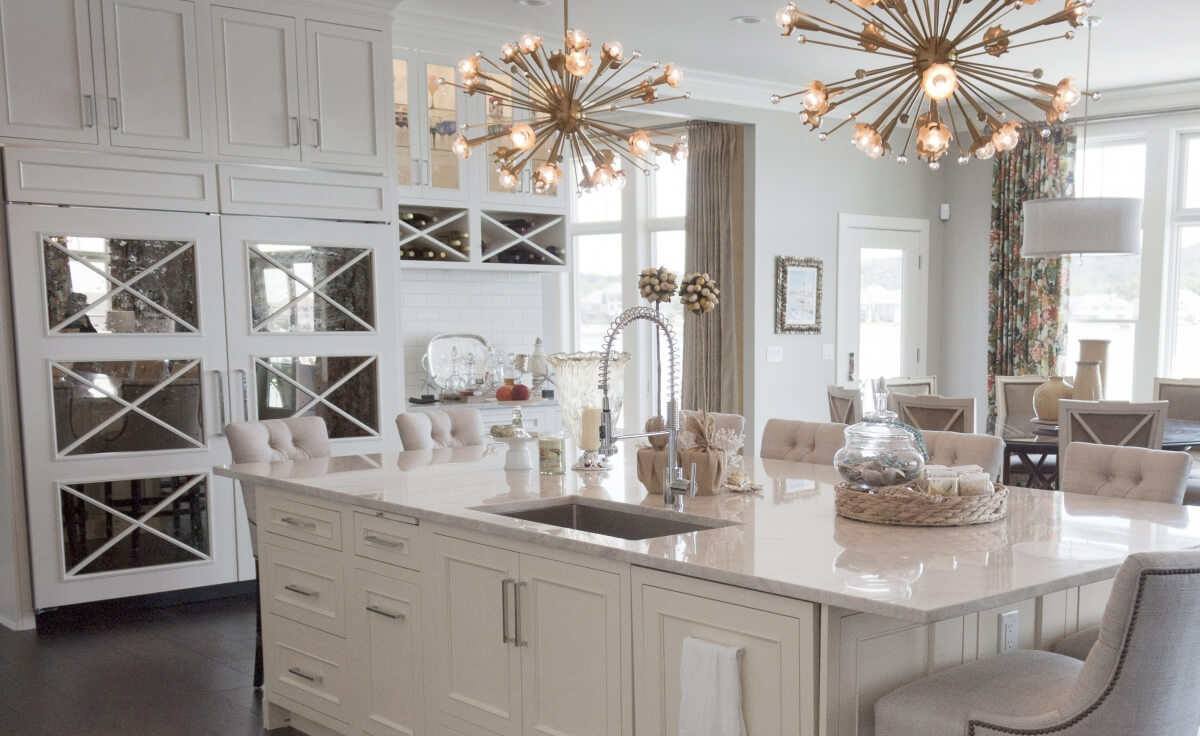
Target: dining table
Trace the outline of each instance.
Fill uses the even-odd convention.
[[[1002,438],[1005,443],[1005,461],[1003,467],[1003,481],[1006,485],[1012,482],[1011,476],[1016,464],[1017,470],[1028,477],[1021,484],[1029,488],[1052,489],[1057,488],[1058,472],[1059,429],[1057,425],[1042,423],[1033,416],[1014,415],[1006,417],[1002,423],[992,426],[991,433]],[[1167,418],[1165,424],[1161,449],[1186,451],[1194,447],[1200,447],[1200,421]]]

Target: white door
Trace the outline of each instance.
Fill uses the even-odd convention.
[[[521,708],[521,651],[517,644],[513,589],[518,577],[518,553],[435,534],[432,578],[428,589],[432,599],[430,620],[438,623],[432,627],[432,646],[426,649],[426,664],[432,674],[433,696],[429,702],[439,711],[501,736],[519,736],[522,731]]]
[[[837,370],[835,382],[840,385],[855,385],[872,378],[925,375],[927,360],[927,312],[929,225],[928,220],[850,215],[839,215],[837,343]]]
[[[399,445],[393,417],[401,411],[400,366],[394,336],[380,334],[380,322],[396,314],[394,275],[397,271],[391,231],[386,224],[360,224],[278,218],[223,216],[221,223],[227,298],[226,311],[234,420],[248,421],[316,414],[325,420],[336,454],[379,452]]]
[[[351,27],[309,20],[306,24],[308,72],[308,107],[304,138],[309,160],[315,163],[360,165],[383,168],[386,160],[386,133],[380,124],[382,111],[378,110],[378,101],[387,98],[389,72],[387,64],[390,50],[386,45],[387,35],[377,30]]]
[[[88,0],[0,0],[0,59],[3,88],[0,92],[0,135],[7,136],[94,144],[98,142]]]
[[[421,661],[420,590],[415,583],[356,569],[349,615],[353,690],[361,700],[359,729],[370,736],[413,736],[424,732],[421,726],[423,671]]]
[[[221,154],[229,156],[248,156],[300,162],[301,154],[298,72],[295,18],[218,6],[212,9],[214,55],[218,126],[218,147]]]
[[[620,736],[622,729],[623,668],[621,578],[616,574],[526,555],[520,555],[520,623],[517,632],[522,659],[522,682],[524,733],[530,736]]]
[[[165,150],[199,152],[202,147],[194,4],[185,0],[103,0],[103,16],[107,95],[107,120],[112,146]]]
[[[15,311],[22,316],[16,329],[35,607],[42,608],[235,581],[237,576],[232,482],[211,475],[211,467],[230,459],[222,428],[228,418],[223,303],[217,218],[205,215],[12,205],[7,207]]]

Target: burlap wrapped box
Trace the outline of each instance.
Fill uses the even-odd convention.
[[[685,474],[695,480],[697,495],[705,496],[719,494],[725,475],[727,456],[725,449],[717,445],[717,419],[706,412],[687,415],[682,437],[682,446],[679,452],[680,464]],[[696,464],[693,475],[692,464]]]
[[[643,446],[638,448],[637,455],[637,478],[646,488],[649,493],[662,493],[664,472],[668,466],[668,452],[664,449]]]

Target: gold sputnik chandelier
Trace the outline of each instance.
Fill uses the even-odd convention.
[[[1031,38],[1034,33],[1055,25],[1084,26],[1092,0],[1066,0],[1064,8],[1029,23],[1017,13],[1041,0],[976,0],[981,6],[973,16],[960,12],[969,0],[827,0],[853,17],[836,24],[800,10],[793,1],[777,12],[776,20],[786,37],[795,32],[833,37],[841,42],[799,35],[798,42],[853,50],[897,60],[878,68],[856,70],[850,78],[827,83],[816,80],[800,91],[771,97],[774,103],[800,94],[805,108],[800,117],[813,131],[821,126],[823,117],[842,106],[851,107],[846,119],[820,134],[821,139],[853,122],[853,144],[870,157],[879,158],[891,153],[898,128],[903,139],[897,161],[907,163],[909,146],[934,170],[956,142],[961,165],[973,158],[986,159],[1017,146],[1022,125],[1037,126],[1013,106],[1025,103],[1041,110],[1047,123],[1063,121],[1083,94],[1070,76],[1054,84],[1043,83],[1043,69],[1024,70],[994,62],[1014,48],[1074,37],[1074,30]],[[971,138],[965,142],[954,137],[965,130]]]
[[[477,137],[457,136],[451,147],[462,158],[468,158],[473,148],[501,138],[509,138],[509,145],[499,147],[494,154],[500,185],[508,189],[516,188],[521,171],[530,166],[534,190],[540,192],[560,183],[565,156],[571,155],[579,169],[579,193],[624,186],[626,173],[615,165],[617,155],[645,174],[657,166],[648,159],[663,152],[677,161],[687,157],[686,137],[629,128],[602,120],[603,114],[690,97],[688,93],[659,99],[660,87],[678,88],[683,72],[673,63],[660,70],[658,62],[631,74],[625,74],[641,54],[635,51],[626,58],[620,42],[604,42],[597,59],[592,56],[590,38],[581,30],[568,27],[567,4],[564,0],[564,49],[547,53],[540,36],[528,33],[501,48],[499,65],[478,52],[457,64],[461,83],[443,79],[437,81],[465,90],[468,95],[486,94],[493,110],[507,106],[518,113],[510,124]]]

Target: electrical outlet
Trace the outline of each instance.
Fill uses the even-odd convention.
[[[999,614],[998,640],[998,651],[1002,653],[1014,651],[1018,648],[1018,634],[1019,612],[1015,610]]]
[[[774,345],[776,346],[767,346],[767,352],[766,359],[768,363],[779,363],[783,362],[783,350],[782,346]]]

